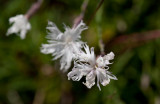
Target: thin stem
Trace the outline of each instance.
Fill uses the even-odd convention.
[[[102,31],[100,27],[98,27],[98,34],[99,40],[99,44],[101,55],[105,55],[104,48],[105,46],[102,39]]]
[[[89,19],[89,20],[87,24],[88,26],[92,20],[95,16],[97,12],[102,5],[104,1],[105,0],[101,0],[98,5],[97,7]]]
[[[116,37],[108,44],[113,45],[124,44],[133,43],[138,43],[136,44],[147,41],[154,39],[160,38],[160,30],[151,30],[153,31],[148,31],[140,33],[135,33],[127,35],[122,35],[118,37]],[[131,45],[133,44],[129,44]]]
[[[147,42],[155,39],[160,38],[160,30],[151,30],[153,31],[148,31],[140,33],[135,33],[126,35],[122,35],[114,38],[108,43],[106,43],[106,46],[108,46],[108,48],[117,50],[117,52],[121,54],[122,53],[128,50],[139,46]]]
[[[84,15],[86,11],[86,9],[88,5],[89,0],[84,0],[84,2],[82,4],[81,8],[81,12],[79,16],[75,18],[73,28],[75,28],[80,22],[84,17]]]
[[[25,15],[26,18],[28,19],[32,18],[30,17],[32,16],[37,12],[41,5],[43,1],[44,0],[36,0],[38,1],[33,4],[32,5]]]
[[[48,82],[49,84],[48,79],[50,76],[53,76],[53,70],[54,70],[52,66],[47,64],[43,64],[45,65],[41,66],[41,73],[43,73],[39,76],[37,82],[38,80],[38,86],[39,86],[36,91],[35,94],[33,101],[33,103],[31,104],[44,104],[45,98],[47,94],[47,92],[46,88],[48,87]]]
[[[34,104],[43,104],[44,102],[45,97],[45,93],[44,89],[38,89],[36,92],[35,97],[33,103]]]
[[[101,55],[105,55],[104,48],[105,46],[102,39],[102,24],[101,26],[102,20],[103,8],[101,7],[97,13],[96,16],[97,28],[98,32],[97,36],[98,35],[99,42],[99,46],[101,54]]]

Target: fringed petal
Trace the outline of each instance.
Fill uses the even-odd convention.
[[[91,71],[86,77],[86,82],[84,84],[84,82],[82,83],[88,87],[86,88],[90,88],[89,89],[93,86],[95,85],[95,76],[94,71]]]

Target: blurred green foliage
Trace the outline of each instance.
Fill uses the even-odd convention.
[[[18,14],[25,14],[30,7],[36,0],[0,0],[0,60],[0,104],[72,104],[70,103],[77,104],[160,104],[160,83],[159,79],[160,73],[160,39],[149,41],[122,53],[117,53],[121,51],[120,48],[105,48],[105,52],[114,51],[116,56],[114,62],[110,67],[110,71],[119,78],[117,81],[111,80],[110,84],[104,87],[101,86],[102,91],[99,91],[96,85],[92,89],[88,89],[81,83],[86,79],[83,79],[79,82],[67,81],[67,73],[63,73],[59,71],[59,61],[51,61],[51,55],[45,55],[40,52],[41,43],[46,43],[46,28],[48,20],[53,21],[63,32],[63,23],[70,26],[73,26],[73,19],[80,14],[81,9],[82,0],[44,0],[44,1],[40,9],[30,20],[32,28],[27,34],[26,39],[22,40],[14,34],[7,37],[6,32],[10,25],[9,24],[8,19]],[[103,40],[106,44],[113,39],[124,34],[129,34],[137,32],[142,32],[152,30],[160,29],[160,0],[106,0],[94,18],[89,26],[89,29],[82,33],[82,39],[88,43],[90,47],[95,47],[97,55],[100,54],[98,43],[99,38],[98,34],[102,34]],[[84,22],[88,22],[97,5],[100,2],[97,0],[90,0],[84,18]],[[101,33],[97,32],[100,27]]]

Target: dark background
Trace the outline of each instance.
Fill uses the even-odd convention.
[[[96,54],[99,55],[100,51],[98,41],[99,34],[102,34],[102,38],[105,45],[105,53],[112,51],[115,53],[115,58],[109,70],[115,75],[117,76],[118,80],[111,80],[110,84],[105,87],[101,86],[101,92],[96,85],[89,89],[81,83],[85,80],[85,78],[78,82],[68,81],[67,78],[67,73],[62,73],[59,69],[59,60],[52,61],[52,56],[40,53],[40,48],[42,43],[47,43],[46,36],[46,28],[48,20],[52,21],[64,32],[63,23],[71,27],[73,26],[73,20],[81,13],[81,9],[82,0],[44,0],[39,10],[30,20],[32,28],[27,34],[26,39],[22,40],[18,36],[14,34],[7,37],[6,34],[8,28],[10,27],[8,19],[19,14],[25,14],[30,7],[36,0],[0,0],[0,104],[160,104],[160,33],[158,29],[160,28],[160,0],[106,0],[98,11],[89,25],[89,29],[84,31],[82,34],[82,40],[87,42],[90,47],[95,47]],[[90,0],[84,18],[84,22],[87,23],[95,10],[100,0]]]

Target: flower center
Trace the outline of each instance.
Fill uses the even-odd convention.
[[[98,67],[97,63],[95,63],[94,68],[95,71]]]
[[[65,42],[68,43],[72,41],[72,37],[71,36],[67,36],[65,39]]]

